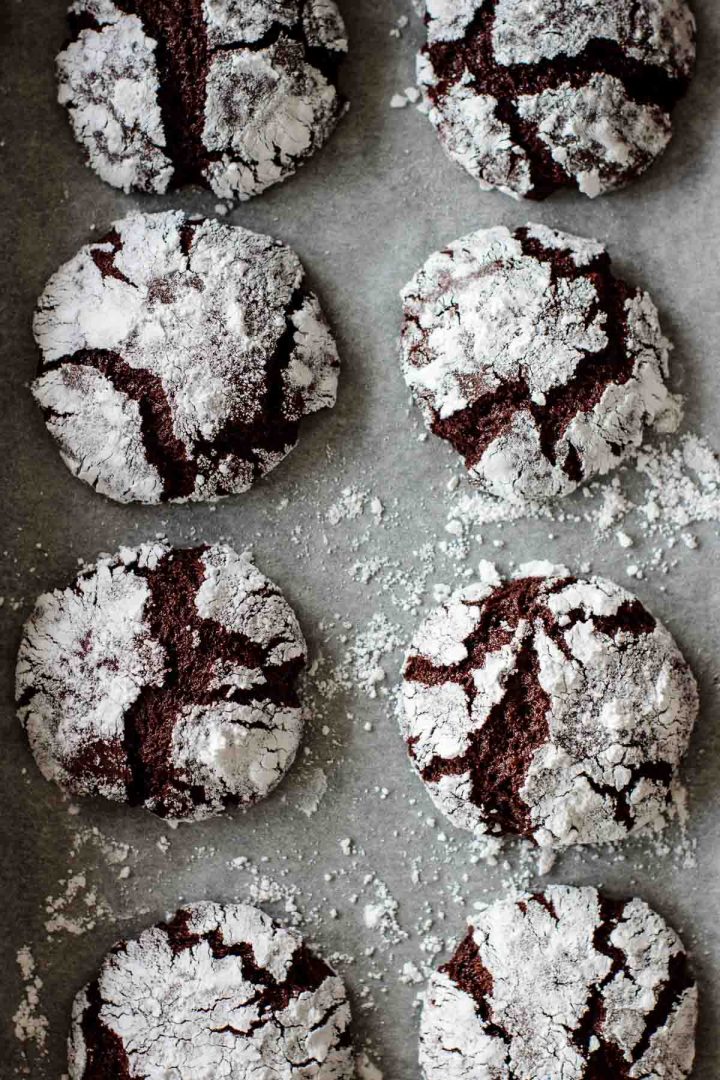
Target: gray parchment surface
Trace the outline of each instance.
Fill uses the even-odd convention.
[[[422,963],[425,928],[450,942],[460,934],[473,901],[501,894],[510,871],[471,861],[466,837],[442,826],[407,762],[392,704],[401,652],[383,658],[386,679],[375,698],[352,686],[330,698],[311,693],[322,713],[309,724],[303,761],[273,798],[247,815],[239,813],[174,832],[142,812],[86,802],[76,815],[34,767],[12,707],[12,680],[20,629],[38,592],[68,582],[81,560],[160,533],[177,542],[225,537],[242,549],[252,544],[259,566],[280,584],[299,614],[314,655],[336,663],[380,611],[403,642],[419,618],[387,590],[352,576],[355,562],[383,558],[414,574],[421,548],[447,539],[448,480],[461,472],[451,451],[434,439],[423,440],[397,364],[398,290],[432,250],[476,227],[537,221],[606,240],[619,270],[651,290],[674,342],[673,385],[687,396],[687,426],[720,445],[718,258],[720,239],[720,13],[715,0],[697,0],[701,62],[690,93],[676,111],[676,136],[665,158],[632,189],[592,202],[569,193],[540,205],[518,204],[497,193],[485,193],[444,155],[427,120],[416,109],[390,110],[390,97],[413,83],[414,55],[423,33],[408,0],[344,0],[352,50],[341,79],[353,107],[326,149],[288,182],[234,211],[227,220],[281,237],[299,252],[336,330],[344,365],[338,407],[306,423],[298,450],[253,492],[220,505],[147,509],[115,506],[72,477],[62,464],[27,390],[38,363],[30,328],[33,305],[49,274],[94,233],[132,208],[182,207],[213,214],[213,195],[187,192],[160,199],[125,196],[106,186],[88,170],[55,97],[53,61],[65,34],[63,0],[3,0],[0,16],[0,134],[2,427],[0,517],[4,606],[0,610],[2,662],[1,718],[2,974],[0,993],[0,1075],[57,1078],[62,1072],[70,1001],[115,939],[138,931],[185,899],[242,897],[253,878],[233,860],[242,855],[276,881],[296,886],[309,937],[327,956],[336,956],[352,991],[358,1043],[368,1045],[388,1080],[415,1080],[418,988],[397,978],[405,962]],[[690,945],[703,999],[696,1080],[720,1076],[720,889],[718,885],[720,748],[717,735],[718,545],[716,529],[697,528],[698,550],[678,546],[669,576],[648,574],[630,587],[672,628],[702,684],[703,708],[686,766],[696,866],[634,843],[621,854],[597,851],[566,855],[552,869],[549,880],[602,884],[615,896],[639,892],[675,924]],[[473,541],[466,565],[494,557],[501,568],[529,558],[591,563],[594,570],[625,583],[628,553],[581,524],[529,521]],[[15,953],[29,944],[42,976],[41,1010],[50,1020],[46,1057],[17,1042],[12,1020],[23,990]],[[47,898],[64,894],[68,876],[82,872],[104,911],[84,934],[47,933]],[[376,897],[373,873],[399,902],[398,921],[407,938],[393,946],[363,921],[363,908]],[[379,523],[367,505],[360,517],[333,525],[327,514],[348,486],[381,500],[386,512]],[[93,826],[130,849],[131,875],[123,881],[94,842],[77,842]],[[311,817],[302,812],[304,787],[320,767],[328,778],[327,793]],[[439,551],[429,582],[453,583],[462,566]],[[389,32],[404,13],[411,19],[399,40]],[[363,853],[348,858],[339,846],[349,837]],[[423,870],[421,885],[412,881],[413,862]],[[171,841],[166,855],[156,845],[163,836]]]

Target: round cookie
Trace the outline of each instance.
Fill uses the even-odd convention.
[[[420,1058],[425,1080],[650,1080],[684,1080],[693,1065],[698,996],[680,937],[643,900],[613,901],[592,889],[552,885],[540,893],[519,895],[477,908],[468,933],[449,962],[430,980],[421,1020]]]
[[[73,795],[95,795],[144,807],[163,817],[201,819],[221,811],[228,805],[250,805],[269,795],[293,763],[302,732],[304,718],[295,683],[306,662],[306,647],[296,617],[277,587],[258,571],[249,557],[221,544],[177,550],[163,542],[122,549],[83,571],[69,588],[40,596],[24,631],[17,662],[17,698],[20,718],[42,774]]]
[[[496,188],[512,196],[541,199],[562,187],[576,188],[591,198],[624,185],[646,170],[665,149],[671,137],[671,111],[688,86],[695,60],[695,20],[685,0],[468,0],[426,0],[428,40],[418,57],[418,79],[432,122],[448,155],[461,164],[485,189]]]
[[[503,227],[479,230],[433,254],[403,291],[402,355],[404,375],[431,431],[451,444],[463,458],[472,480],[486,492],[511,501],[540,501],[570,493],[585,479],[608,472],[641,444],[647,426],[667,431],[677,425],[679,406],[665,385],[670,345],[661,332],[657,310],[648,294],[614,277],[609,256],[601,244],[531,224],[511,232]]]
[[[280,927],[260,910],[247,905],[200,903],[177,911],[171,920],[147,930],[136,940],[117,944],[105,958],[99,974],[75,999],[69,1049],[69,1080],[115,1080],[139,1076],[146,1080],[165,1080],[171,1076],[189,1080],[249,1080],[272,1076],[273,1080],[352,1080],[353,1073],[349,1035],[350,1011],[342,981],[328,965],[309,950],[296,932]]]
[[[102,179],[120,189],[160,193],[188,183],[209,187],[221,198],[246,200],[287,177],[328,139],[347,106],[337,90],[337,68],[347,49],[345,26],[333,0],[94,0],[75,0],[69,10],[73,38],[57,59],[60,103],[67,107],[76,139],[86,150],[90,164]]]
[[[120,502],[211,501],[246,490],[279,464],[296,444],[301,417],[335,404],[339,364],[336,347],[316,296],[306,287],[303,267],[295,253],[277,240],[212,220],[190,220],[180,211],[149,215],[133,214],[115,224],[107,236],[84,247],[51,277],[39,301],[33,327],[42,355],[41,371],[31,388],[70,471],[103,494]]]
[[[543,847],[619,841],[631,834],[660,830],[676,814],[682,793],[676,774],[698,711],[697,683],[668,631],[627,590],[600,578],[579,579],[569,576],[527,576],[504,582],[488,574],[488,579],[464,588],[431,613],[415,635],[403,669],[404,732],[411,758],[437,806],[455,825],[481,835],[500,832],[524,837]]]

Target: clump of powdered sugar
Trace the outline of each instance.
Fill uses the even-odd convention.
[[[637,470],[648,484],[639,510],[651,531],[666,532],[682,530],[690,525],[705,522],[720,524],[720,462],[708,442],[693,434],[685,434],[676,444],[665,442],[659,446],[645,449],[638,455]]]
[[[663,152],[671,137],[670,109],[686,88],[695,60],[695,21],[685,0],[641,0],[637,4],[542,0],[529,5],[522,0],[500,0],[489,6],[478,0],[428,0],[427,11],[428,42],[418,57],[417,70],[429,117],[447,153],[477,179],[483,188],[497,188],[515,197],[543,197],[560,187],[574,187],[592,197],[625,184],[643,171]],[[659,89],[654,73],[663,69],[663,90]],[[612,43],[613,62],[608,62],[607,42]],[[523,139],[516,134],[522,124]]]
[[[326,512],[326,519],[331,526],[337,526],[340,522],[358,519],[363,513],[369,497],[367,492],[353,487],[343,488],[340,495]]]
[[[116,187],[160,193],[187,181],[208,185],[221,199],[247,199],[286,178],[327,140],[346,107],[336,88],[336,68],[347,47],[344,24],[333,0],[290,0],[281,4],[222,4],[207,0],[189,9],[182,32],[193,40],[193,49],[185,48],[177,30],[178,12],[139,2],[137,14],[130,14],[112,0],[75,0],[70,10],[76,18],[92,20],[58,56],[59,102],[67,107],[75,136],[85,149],[91,165],[104,180]],[[174,100],[179,102],[182,118],[172,117]]]
[[[581,1077],[589,1067],[612,1070],[609,1063],[619,1060],[630,1062],[638,1076],[657,1073],[680,1080],[690,1073],[694,1057],[694,1038],[697,1015],[697,988],[689,972],[684,949],[678,935],[640,899],[617,903],[604,899],[595,889],[549,886],[541,893],[521,893],[488,905],[477,903],[468,934],[451,961],[431,978],[421,1020],[421,1063],[428,1080],[450,1076],[468,1080],[490,1063],[499,1079],[514,1075],[541,1076],[556,1080],[569,1075]],[[588,1010],[588,1001],[599,999],[598,1010]]]
[[[316,297],[304,287],[304,268],[293,251],[274,239],[214,221],[191,221],[180,211],[149,215],[135,213],[116,223],[106,238],[83,248],[52,277],[38,303],[33,329],[43,357],[43,369],[32,388],[68,468],[98,491],[120,502],[211,500],[244,491],[279,464],[295,445],[300,417],[334,405],[337,389],[338,353]]]
[[[99,896],[96,886],[90,883],[86,870],[79,870],[60,881],[61,892],[54,896],[50,895],[45,899],[45,931],[50,937],[61,934],[79,937],[94,929],[99,919],[111,917],[111,909],[105,900]]]
[[[383,1074],[366,1053],[361,1053],[356,1056],[355,1061],[355,1067],[357,1080],[383,1080]]]
[[[390,892],[385,882],[371,874],[368,880],[372,887],[374,894],[374,898],[363,907],[363,920],[366,928],[372,932],[379,933],[386,942],[396,944],[408,937],[407,932],[400,928],[397,916],[399,908],[398,902]]]
[[[40,993],[44,983],[37,973],[35,962],[31,949],[27,946],[22,946],[17,953],[17,962],[24,986],[22,999],[13,1017],[14,1031],[15,1036],[20,1042],[33,1044],[37,1051],[44,1055],[48,1029],[48,1018],[40,1012]]]
[[[324,770],[319,765],[305,771],[301,792],[297,802],[298,809],[308,817],[313,816],[317,811],[327,791],[328,785],[328,779]]]

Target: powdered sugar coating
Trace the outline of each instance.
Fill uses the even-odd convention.
[[[643,171],[651,161],[660,156],[670,141],[672,130],[669,115],[657,105],[636,102],[628,97],[621,80],[608,76],[594,75],[580,88],[565,87],[550,89],[534,95],[519,95],[517,99],[517,115],[536,126],[538,139],[548,147],[554,159],[568,175],[573,176],[579,190],[590,197],[602,194],[605,189],[606,174],[616,169]],[[577,123],[578,114],[584,118],[582,126]]]
[[[464,457],[471,479],[488,492],[508,500],[542,500],[568,494],[589,477],[608,472],[641,443],[647,426],[669,429],[677,423],[678,405],[665,386],[670,345],[662,333],[657,312],[648,294],[632,288],[612,276],[609,257],[601,244],[532,224],[512,232],[503,227],[477,231],[434,253],[403,291],[404,316],[402,344],[404,374],[431,430],[449,441]]]
[[[678,935],[644,901],[612,902],[592,889],[554,885],[535,895],[522,894],[487,905],[472,917],[470,932],[451,961],[431,978],[422,1015],[420,1058],[426,1080],[511,1080],[515,1077],[570,1080],[604,1076],[619,1080],[684,1080],[693,1066],[698,990],[687,968],[687,957]]]
[[[574,57],[580,55],[593,40],[602,39],[620,44],[637,61],[662,67],[673,77],[690,76],[695,56],[695,21],[685,0],[644,0],[633,5],[610,0],[535,0],[529,5],[526,0],[497,0],[493,31],[493,46],[496,59],[502,65],[533,64],[562,55]]]
[[[334,0],[313,0],[299,6],[297,0],[203,0],[203,6],[209,40],[213,46],[228,46],[240,40],[252,44],[269,34],[275,26],[287,31],[292,30],[300,16],[308,45],[315,48],[323,48],[340,53],[347,51],[347,38],[344,24]]]
[[[300,417],[335,404],[339,361],[336,348],[317,298],[304,286],[304,272],[296,253],[271,238],[209,220],[192,222],[180,211],[151,215],[133,214],[118,222],[104,239],[83,248],[51,278],[39,301],[33,329],[43,357],[43,370],[32,388],[69,469],[103,494],[122,502],[210,500],[244,491],[277,465],[295,445]]]
[[[85,31],[58,56],[59,103],[68,107],[75,136],[88,152],[94,169],[105,182],[128,191],[135,188],[154,193],[167,191],[173,172],[172,163],[167,153],[158,98],[159,85],[154,56],[156,45],[144,32],[141,21],[135,16],[121,17],[119,11],[109,4],[94,5],[107,21],[102,32]]]
[[[697,714],[698,700],[695,680],[669,632],[626,590],[601,578],[526,577],[503,583],[481,582],[460,590],[429,616],[416,634],[405,661],[403,686],[404,732],[413,762],[437,805],[455,825],[480,835],[501,831],[523,835],[544,847],[617,841],[637,832],[659,831],[676,812],[681,796],[676,774]]]
[[[645,170],[664,150],[671,137],[670,110],[688,85],[695,58],[695,21],[685,0],[536,0],[530,4],[523,0],[427,0],[428,42],[418,57],[418,81],[424,93],[430,117],[448,154],[464,166],[486,188],[497,188],[515,197],[542,198],[559,187],[573,186],[592,197],[621,186]]]
[[[309,952],[296,932],[282,928],[253,906],[200,903],[177,912],[173,919],[145,931],[137,940],[118,944],[105,959],[97,979],[82,991],[75,1000],[69,1050],[69,1080],[82,1080],[91,1073],[96,1080],[163,1080],[171,1076],[191,1080],[249,1080],[261,1077],[286,1080],[351,1080],[354,1074],[347,1031],[351,1018],[343,982],[327,964]]]
[[[124,550],[86,569],[71,587],[40,596],[24,632],[17,663],[18,712],[43,775],[75,795],[95,795],[141,805],[165,817],[198,819],[221,811],[227,803],[249,805],[267,796],[291,766],[302,734],[303,712],[294,686],[307,654],[297,619],[278,589],[257,570],[250,558],[223,545],[177,550],[162,542]]]
[[[174,5],[154,4],[147,0],[77,0],[69,8],[77,34],[57,60],[60,102],[68,108],[75,135],[88,153],[90,164],[103,179],[117,187],[161,193],[181,183],[192,182],[211,187],[219,197],[246,200],[287,177],[327,140],[346,107],[336,88],[336,68],[347,47],[344,24],[333,0],[256,0],[250,4],[236,0],[184,0]]]

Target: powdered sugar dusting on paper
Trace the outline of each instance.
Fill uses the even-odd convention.
[[[13,1017],[14,1031],[15,1036],[20,1042],[33,1044],[35,1049],[42,1054],[46,1054],[46,1043],[48,1028],[48,1019],[40,1010],[40,993],[44,983],[37,973],[33,954],[28,946],[22,946],[17,953],[17,961],[24,987],[21,1001]]]
[[[651,530],[661,532],[676,531],[701,522],[720,524],[720,461],[707,441],[691,433],[682,437],[677,444],[667,442],[659,447],[643,451],[638,457],[637,468],[648,484],[640,511]]]

